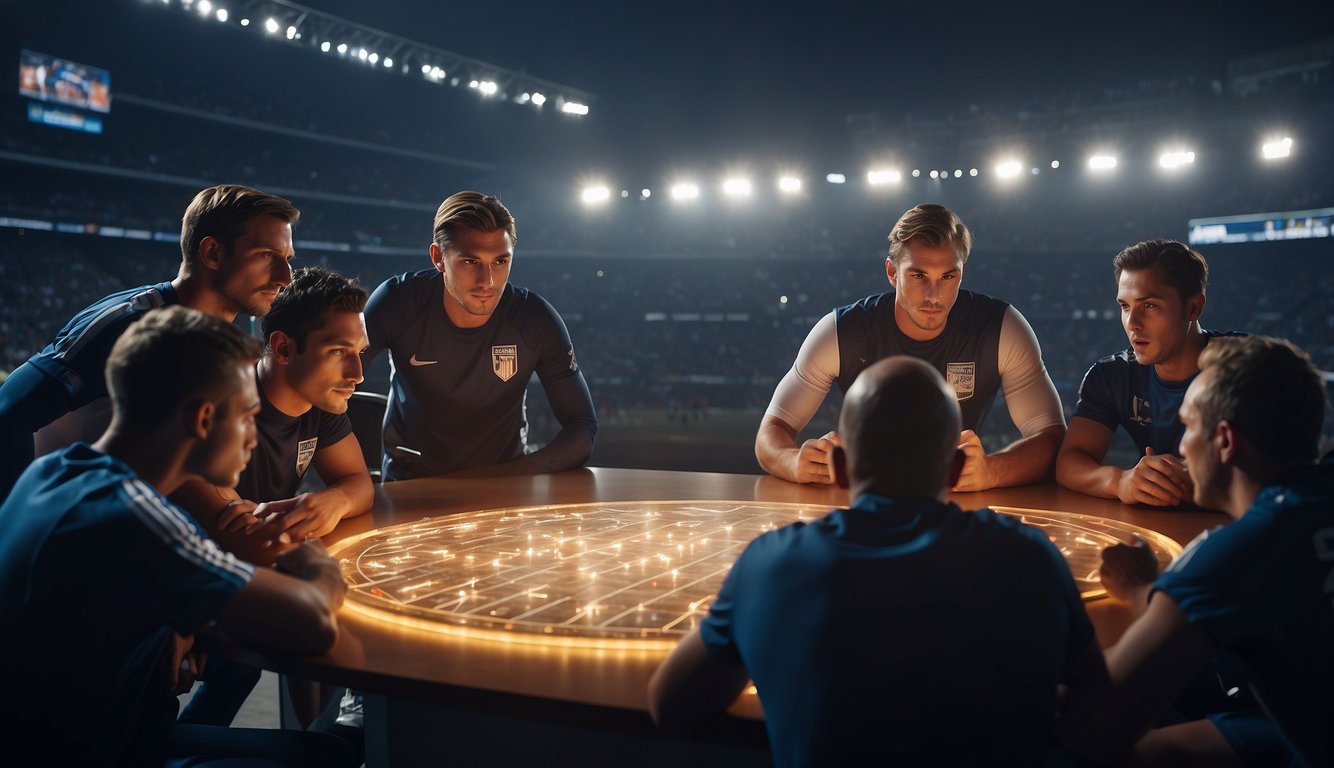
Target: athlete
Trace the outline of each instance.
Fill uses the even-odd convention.
[[[1058,454],[1056,472],[1058,482],[1072,490],[1133,504],[1172,506],[1191,500],[1191,480],[1186,464],[1176,455],[1183,428],[1176,416],[1187,388],[1199,371],[1198,357],[1211,338],[1224,334],[1201,329],[1199,321],[1205,307],[1208,269],[1204,256],[1180,243],[1168,240],[1150,240],[1131,245],[1113,259],[1122,324],[1132,347],[1094,363],[1081,384],[1078,405]],[[1124,469],[1102,464],[1118,425],[1133,439],[1140,457],[1134,468]]]
[[[847,392],[840,420],[841,446],[835,446],[832,459],[840,485],[850,485],[851,507],[810,523],[797,523],[758,537],[740,555],[701,625],[678,645],[650,682],[650,710],[661,728],[677,733],[726,708],[751,678],[758,689],[776,765],[955,764],[1034,765],[1044,761],[1057,682],[1075,680],[1082,670],[1101,667],[1101,654],[1065,559],[1041,531],[986,510],[967,512],[945,501],[966,459],[956,445],[961,422],[956,390],[926,361],[898,355],[869,366]]]
[[[280,289],[291,281],[292,229],[300,214],[287,200],[242,186],[222,185],[199,191],[183,215],[181,240],[182,260],[176,279],[109,295],[76,314],[47,347],[13,372],[0,388],[0,498],[4,497],[35,454],[34,433],[42,430],[39,453],[45,453],[78,440],[96,440],[108,423],[110,410],[103,368],[112,345],[125,329],[151,309],[179,304],[230,322],[239,314],[264,316]]]
[[[262,322],[267,347],[256,367],[261,409],[255,420],[259,441],[236,487],[218,486],[199,478],[185,482],[171,497],[194,516],[221,546],[253,564],[269,564],[290,543],[329,534],[341,520],[368,512],[374,491],[360,445],[346,415],[349,398],[362,379],[361,354],[367,344],[362,312],[368,295],[346,278],[315,266],[296,271],[291,284],[280,293]],[[259,679],[260,670],[242,664],[213,661],[204,672],[202,683],[179,718],[181,722],[228,726]],[[300,718],[313,720],[314,698],[308,689],[288,683]],[[308,469],[314,467],[326,487],[319,490],[296,494]]]
[[[219,549],[190,517],[166,496],[194,474],[220,486],[234,486],[255,444],[254,418],[260,406],[252,372],[260,345],[227,323],[179,305],[149,313],[123,333],[109,352],[105,375],[112,405],[112,425],[94,445],[80,442],[37,460],[27,469],[0,510],[0,672],[0,732],[6,756],[24,765],[161,765],[172,759],[230,756],[243,763],[275,747],[312,765],[345,764],[350,756],[348,746],[325,734],[205,729],[173,725],[177,694],[188,687],[201,659],[192,653],[193,634],[215,620],[232,640],[282,653],[320,653],[337,639],[336,613],[346,590],[338,566],[315,541],[280,557],[276,568],[256,568]]]
[[[1146,764],[1334,765],[1334,607],[1334,466],[1316,463],[1326,400],[1326,386],[1306,355],[1288,342],[1259,336],[1211,340],[1199,359],[1201,370],[1188,387],[1179,414],[1184,427],[1179,450],[1191,469],[1194,503],[1227,512],[1235,521],[1200,536],[1153,581],[1156,564],[1146,545],[1117,545],[1104,553],[1103,582],[1144,611],[1107,656],[1105,673],[1071,686],[1057,727],[1072,750],[1101,764],[1114,764],[1129,754]],[[1216,655],[1240,668],[1262,710],[1223,714],[1148,731],[1180,693]],[[1132,577],[1147,570],[1148,580]]]
[[[758,429],[754,450],[761,467],[774,476],[797,483],[834,483],[831,455],[840,440],[836,431],[797,445],[798,437],[835,381],[845,394],[862,370],[889,355],[905,354],[924,359],[945,376],[957,395],[964,422],[958,445],[967,458],[955,490],[971,491],[1036,482],[1048,476],[1065,428],[1059,397],[1044,367],[1038,342],[1030,326],[1017,309],[995,298],[959,289],[971,247],[971,233],[955,213],[940,205],[922,204],[904,213],[890,232],[886,274],[895,291],[871,296],[832,311],[817,323],[804,342],[791,369],[780,382]],[[976,432],[999,390],[1003,392],[1010,415],[1023,437],[1001,451],[987,455]]]
[[[365,358],[368,364],[382,349],[389,349],[392,364],[391,389],[383,436],[384,453],[382,477],[390,481],[468,470],[473,474],[528,474],[554,472],[582,465],[591,452],[597,429],[596,414],[565,325],[553,307],[535,293],[508,283],[517,238],[514,218],[497,198],[474,192],[459,192],[446,199],[437,211],[429,253],[433,268],[388,279],[374,291],[364,312],[370,345]],[[529,380],[536,371],[562,429],[547,446],[529,454],[526,441],[525,391]]]

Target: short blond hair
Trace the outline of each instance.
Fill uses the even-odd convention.
[[[491,232],[503,229],[509,236],[512,244],[517,241],[515,218],[497,197],[473,191],[462,191],[449,196],[440,205],[434,218],[433,241],[442,249],[447,248],[459,227],[481,232]]]
[[[948,208],[937,204],[920,204],[905,212],[895,224],[888,236],[889,245],[888,260],[896,267],[905,250],[911,242],[917,241],[932,247],[950,246],[965,264],[971,251],[972,235],[959,216]]]

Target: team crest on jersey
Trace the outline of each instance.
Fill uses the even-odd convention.
[[[316,447],[318,442],[318,438],[310,438],[312,439],[300,441],[297,446],[296,463],[296,474],[298,478],[303,477],[311,462],[316,451]]]
[[[1132,413],[1131,420],[1142,426],[1152,425],[1151,408],[1149,401],[1143,398],[1136,396],[1132,396]]]
[[[517,357],[517,345],[501,345],[492,347],[492,357],[493,371],[500,380],[507,381],[517,373],[518,364]]]
[[[946,381],[955,391],[957,400],[963,401],[972,397],[975,391],[975,362],[954,362],[946,364]]]

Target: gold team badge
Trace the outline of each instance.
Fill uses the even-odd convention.
[[[303,477],[311,462],[316,450],[318,438],[310,438],[312,439],[300,441],[297,446],[296,463],[296,474],[298,478]]]
[[[955,390],[957,400],[963,401],[972,397],[975,390],[975,362],[953,362],[947,364],[945,377],[948,384]]]
[[[492,347],[492,359],[493,371],[500,380],[507,381],[517,373],[517,345],[501,345]]]

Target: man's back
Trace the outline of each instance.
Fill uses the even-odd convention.
[[[755,540],[738,561],[700,631],[707,647],[718,660],[744,663],[760,691],[777,764],[846,764],[891,758],[947,763],[1028,764],[1042,761],[1057,682],[1068,661],[1092,643],[1092,631],[1065,562],[1041,533],[985,511],[970,514],[932,500],[895,501],[867,495],[849,511],[836,510],[823,520],[774,532]]]
[[[6,744],[43,744],[45,759],[57,764],[103,764],[159,760],[176,707],[166,679],[170,633],[191,634],[247,584],[254,569],[218,549],[189,518],[119,461],[81,443],[34,462],[0,510],[0,651],[0,734]]]

